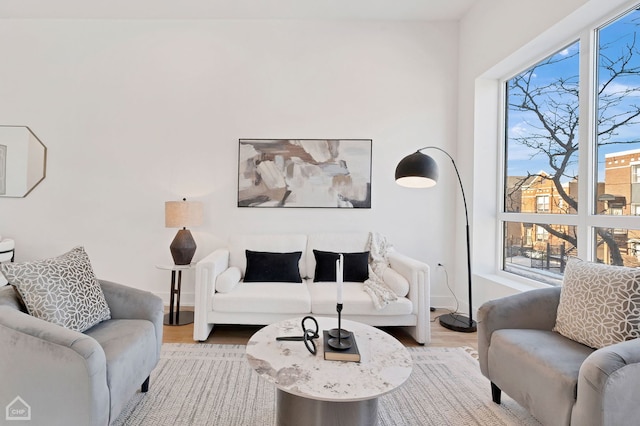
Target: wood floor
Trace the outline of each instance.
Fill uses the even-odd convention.
[[[477,332],[471,333],[466,333],[456,332],[446,329],[440,325],[436,318],[440,315],[450,312],[446,310],[437,310],[431,313],[431,342],[428,346],[439,347],[471,347],[477,350]],[[222,325],[217,325],[205,343],[230,344],[246,344],[249,339],[255,332],[261,328],[260,326]],[[193,324],[179,326],[164,326],[164,330],[163,339],[164,343],[194,343],[193,338]],[[403,329],[392,327],[385,327],[380,329],[382,329],[395,337],[406,346],[419,346]]]

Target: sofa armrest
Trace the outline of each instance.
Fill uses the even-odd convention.
[[[99,280],[102,289],[113,319],[142,319],[150,321],[154,326],[156,335],[157,347],[157,354],[159,359],[162,342],[163,330],[164,306],[162,299],[152,293],[104,280]]]
[[[555,324],[556,314],[560,296],[561,287],[536,289],[489,301],[485,303],[479,308],[477,316],[478,322],[478,347],[480,366],[483,372],[487,372],[487,356],[492,334],[495,330],[506,329],[529,329],[552,330]]]
[[[640,339],[634,339],[605,347],[595,351],[584,361],[579,372],[577,391],[577,401],[572,413],[572,424],[588,425],[606,425],[637,424],[640,414],[640,405],[637,400],[637,388],[640,381]]]
[[[430,269],[427,264],[395,251],[388,254],[388,258],[390,267],[404,277],[409,283],[409,291],[406,297],[412,302],[414,312],[417,316],[417,321],[414,338],[418,343],[424,344],[430,342],[430,321],[429,317],[430,307]]]
[[[207,313],[210,309],[210,299],[215,291],[215,284],[217,277],[229,267],[229,250],[225,248],[221,248],[216,250],[201,260],[196,265],[195,295],[194,318],[194,330],[193,339],[197,341],[205,341],[211,331],[212,327],[207,320]]]
[[[5,406],[19,396],[32,408],[32,420],[44,423],[106,425],[109,420],[109,405],[102,402],[109,399],[106,375],[106,358],[103,350],[96,340],[86,335],[39,319],[7,306],[0,306],[0,375],[2,382],[0,389],[0,399]]]

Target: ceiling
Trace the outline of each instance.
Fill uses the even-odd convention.
[[[370,20],[424,20],[428,21],[449,20],[459,20],[478,0],[54,0],[0,0],[0,18],[69,19],[271,19]]]

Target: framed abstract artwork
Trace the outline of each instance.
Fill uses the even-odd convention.
[[[368,139],[239,139],[238,207],[321,208],[371,208],[371,162],[372,140]]]

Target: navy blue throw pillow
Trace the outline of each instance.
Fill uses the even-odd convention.
[[[257,251],[245,250],[247,263],[244,282],[280,282],[301,283],[302,281],[299,270],[299,262],[302,251],[286,253],[260,252]]]
[[[344,265],[343,269],[344,275],[343,280],[346,282],[364,282],[369,278],[368,271],[369,251],[364,252],[348,253],[342,253],[344,257]],[[336,282],[336,262],[340,253],[322,251],[318,250],[313,250],[316,262],[316,266],[314,276],[314,282]]]

